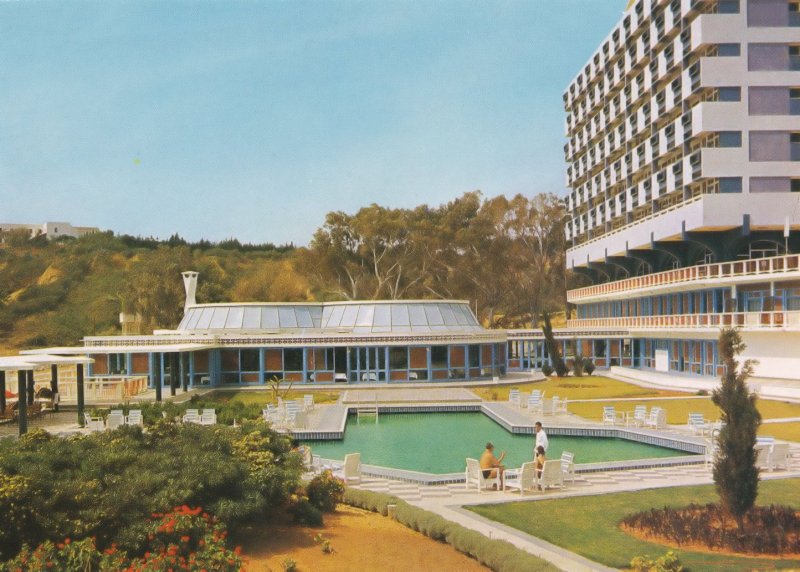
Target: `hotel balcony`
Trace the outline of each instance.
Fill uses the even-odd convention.
[[[777,330],[800,331],[800,311],[763,311],[759,312],[736,312],[625,317],[577,319],[567,320],[567,329],[625,329],[629,331],[666,330],[674,331],[687,330],[717,330],[723,327],[739,327],[745,330]]]
[[[676,291],[696,290],[713,286],[721,286],[779,279],[783,280],[800,278],[800,254],[702,265],[676,269],[567,291],[567,300],[571,303],[587,303],[633,297],[637,295],[654,295]],[[598,320],[658,320],[664,318],[676,318],[676,316],[659,316],[643,318],[603,318]],[[575,322],[595,322],[591,320],[575,320]],[[696,318],[702,315],[692,315]],[[614,327],[624,327],[620,324]]]

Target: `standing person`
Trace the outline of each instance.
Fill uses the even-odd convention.
[[[542,446],[545,452],[546,452],[549,446],[548,438],[542,426],[541,422],[537,421],[535,424],[535,433],[536,437],[534,449],[534,456],[535,458],[538,447]]]
[[[500,488],[502,488],[502,480],[504,467],[501,463],[507,453],[503,452],[496,458],[493,452],[494,446],[491,442],[487,442],[485,451],[482,454],[479,462],[484,478],[493,478],[499,476]]]

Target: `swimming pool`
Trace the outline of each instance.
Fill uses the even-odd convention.
[[[307,441],[314,453],[329,459],[342,460],[347,453],[360,452],[362,463],[434,474],[456,473],[464,470],[465,457],[479,458],[487,441],[493,441],[497,455],[506,450],[504,465],[515,468],[532,459],[534,436],[512,434],[480,412],[454,413],[424,413],[382,414],[377,425],[372,418],[362,419],[360,425],[353,415],[347,421],[344,440],[331,441]],[[682,456],[686,452],[615,438],[558,436],[549,435],[548,458],[559,458],[563,449],[575,453],[575,463],[588,463]]]

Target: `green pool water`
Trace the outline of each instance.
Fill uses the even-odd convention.
[[[487,441],[493,441],[497,455],[506,450],[504,464],[508,467],[518,467],[524,462],[532,460],[533,436],[511,434],[482,413],[424,413],[420,414],[383,414],[376,425],[373,418],[362,418],[360,425],[354,416],[348,417],[344,440],[308,441],[313,453],[329,459],[342,460],[347,453],[360,452],[362,463],[437,474],[463,471],[466,457],[479,458]],[[668,457],[688,454],[681,451],[613,438],[549,436],[548,458],[559,458],[563,450],[575,453],[575,463],[583,463]]]

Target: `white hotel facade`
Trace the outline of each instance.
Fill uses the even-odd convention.
[[[745,357],[759,359],[756,376],[800,379],[800,2],[784,0],[638,0],[631,2],[619,22],[565,91],[568,202],[567,266],[586,276],[592,285],[568,292],[568,301],[576,306],[576,317],[567,323],[572,336],[579,341],[577,351],[607,361],[616,345],[614,365],[708,376],[720,374],[716,343],[720,326],[740,326],[747,347]],[[598,339],[597,331],[610,333]]]

